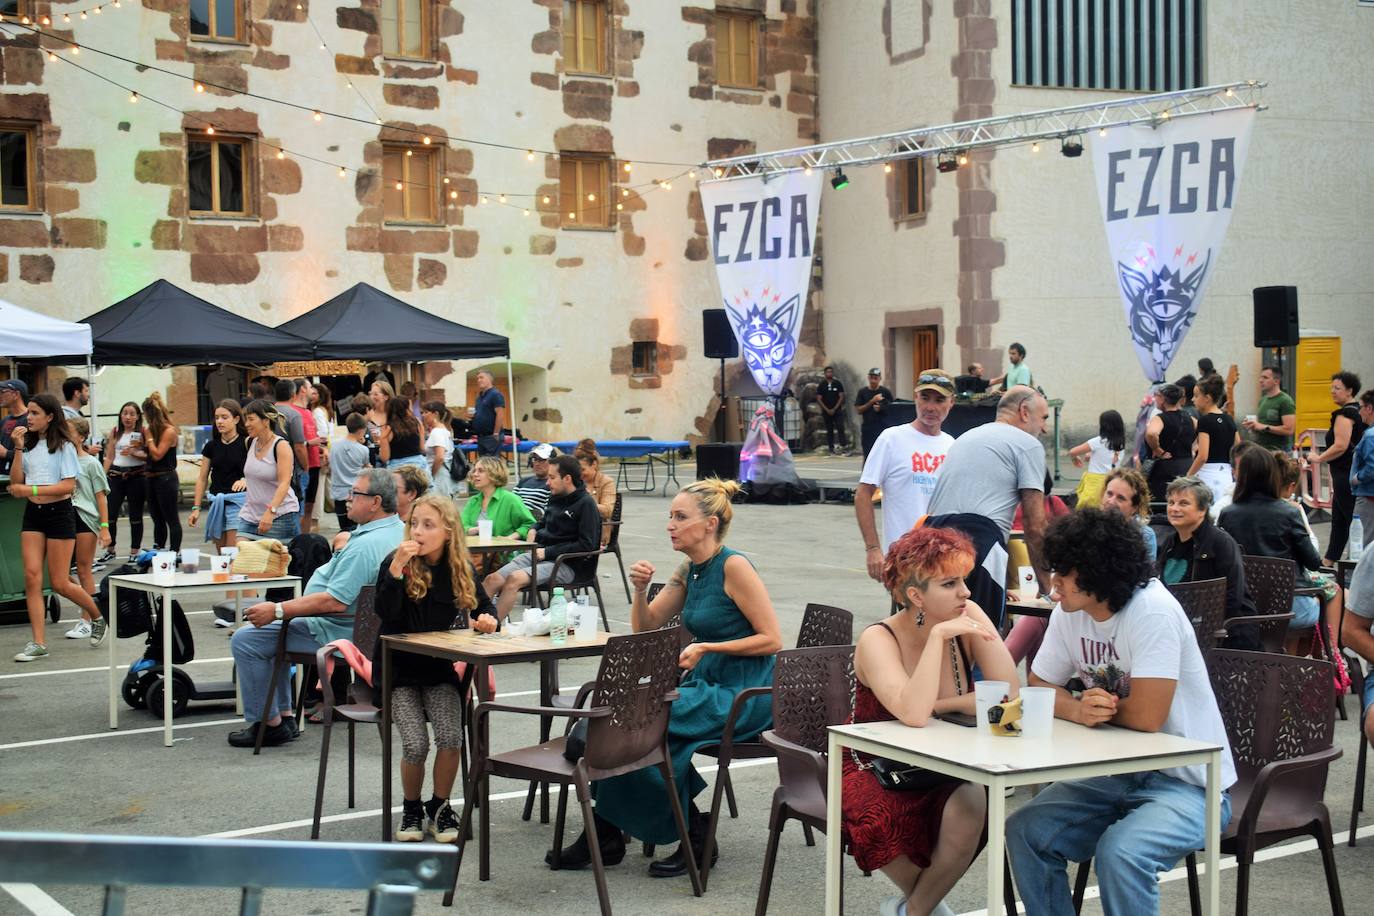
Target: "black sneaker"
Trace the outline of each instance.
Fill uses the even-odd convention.
[[[448,801],[444,801],[429,822],[429,832],[438,843],[455,843],[459,834],[460,821]]]
[[[407,806],[403,809],[401,821],[394,835],[395,841],[406,842],[419,842],[423,840],[425,833],[425,819],[423,809],[417,806],[413,809]]]
[[[301,730],[296,716],[283,716],[282,720],[282,724],[288,728],[290,733],[290,739],[294,740],[300,737]]]
[[[258,729],[264,727],[262,723],[252,723],[243,729],[230,733],[227,740],[230,746],[245,748],[251,748],[255,746],[257,739]],[[274,726],[265,726],[266,731],[264,737],[263,746],[267,747],[284,745],[290,741],[292,737],[290,728],[284,722]]]
[[[95,562],[102,565],[107,564],[118,559],[113,549],[107,549],[103,554],[96,559]]]

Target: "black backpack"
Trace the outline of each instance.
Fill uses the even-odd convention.
[[[456,483],[465,480],[468,475],[470,468],[469,464],[463,452],[459,450],[456,443],[452,450],[452,454],[449,460],[449,472],[451,480]]]
[[[171,601],[171,615],[173,628],[172,637],[172,665],[184,664],[194,659],[195,653],[193,635],[186,615],[178,602]],[[165,612],[156,616],[156,624],[149,635],[144,657],[162,665],[163,628],[168,616]]]
[[[151,602],[148,594],[130,589],[124,589],[119,592],[119,598],[115,637],[123,639],[147,633],[153,628],[153,614]],[[103,617],[108,621],[109,617],[109,575],[100,581],[95,601]],[[110,575],[134,575],[147,571],[134,564],[126,563],[113,570]]]

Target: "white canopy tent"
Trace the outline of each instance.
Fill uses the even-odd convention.
[[[68,322],[22,308],[6,301],[0,300],[0,354],[10,360],[12,370],[14,360],[45,358],[57,356],[79,357],[84,355],[88,379],[93,376],[91,358],[93,350],[92,329],[89,324]],[[94,389],[92,385],[91,416],[95,418]],[[95,432],[93,422],[91,434]]]

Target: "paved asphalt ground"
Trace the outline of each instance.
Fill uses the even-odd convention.
[[[69,606],[48,641],[53,655],[43,662],[0,667],[0,829],[108,834],[307,839],[320,740],[313,728],[288,747],[267,749],[260,758],[225,744],[225,735],[236,726],[231,706],[199,705],[177,722],[175,747],[162,748],[159,721],[123,706],[118,732],[107,729],[105,652],[62,637],[74,613]],[[850,505],[740,506],[728,542],[754,559],[780,615],[785,642],[793,643],[806,601],[848,607],[862,626],[886,615],[888,601],[863,572],[863,550]],[[687,879],[652,880],[637,849],[608,874],[615,911],[627,914],[745,914],[753,911],[777,769],[767,764],[739,767],[734,776],[741,818],[721,821],[721,857],[705,899],[693,899]],[[517,783],[493,781],[493,880],[477,882],[474,855],[466,862],[454,911],[487,915],[597,912],[590,872],[551,872],[543,863],[553,827],[520,821]],[[1364,815],[1360,847],[1346,847],[1358,739],[1355,721],[1337,722],[1336,742],[1345,755],[1332,766],[1325,796],[1338,832],[1337,859],[1348,914],[1374,913],[1374,820]],[[1252,879],[1250,911],[1256,914],[1323,913],[1327,907],[1320,857],[1309,840],[1267,850]],[[325,807],[324,839],[369,842],[379,835],[380,751],[375,732],[359,732],[358,808],[345,807],[345,741],[336,737]],[[771,910],[780,914],[821,912],[824,886],[823,847],[807,848],[795,823],[782,840]],[[660,496],[634,495],[627,499],[622,541],[628,562],[647,558],[665,574],[677,562],[662,531],[669,503]],[[98,913],[100,890],[76,886],[6,887],[0,893],[0,914]],[[171,891],[134,888],[129,897],[131,913],[237,913],[238,897],[234,891]],[[197,660],[187,668],[197,680],[229,678],[228,633],[213,627],[208,602],[187,604],[197,644]],[[323,914],[363,912],[364,895],[268,892],[267,911]],[[892,887],[880,874],[865,880],[849,862],[846,912],[875,914]],[[957,913],[982,913],[985,865],[981,856],[947,899]],[[519,702],[532,702],[538,681],[532,664],[498,669],[498,693]],[[601,565],[603,588],[615,632],[628,631],[626,597],[613,559]],[[858,459],[800,459],[803,476],[854,479]],[[530,723],[497,718],[492,731],[497,749],[535,741]],[[1163,913],[1186,913],[1186,886],[1180,871],[1163,879]],[[25,626],[0,627],[0,652],[8,659],[28,638]],[[594,675],[595,662],[564,664],[561,682],[569,690]],[[1235,865],[1224,862],[1223,906],[1229,911],[1235,892]],[[142,639],[121,641],[118,654],[127,663],[142,653]],[[442,913],[438,894],[421,899],[420,912]],[[569,838],[575,836],[581,817],[569,814]],[[1014,808],[1029,796],[1024,790],[1010,802]],[[1093,898],[1084,912],[1101,912]],[[198,543],[188,527],[187,546]]]

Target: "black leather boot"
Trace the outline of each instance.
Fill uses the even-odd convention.
[[[603,865],[607,867],[619,864],[625,858],[626,848],[623,836],[619,828],[593,813]],[[552,849],[546,853],[545,863],[556,870],[575,870],[591,866],[591,857],[585,828],[573,843],[562,849],[559,864],[555,867]]]
[[[691,850],[698,864],[702,861],[709,819],[708,815],[693,810],[688,816],[688,835]],[[682,845],[680,842],[674,853],[663,859],[654,861],[649,867],[649,876],[660,878],[676,877],[687,873],[687,863],[683,853]],[[720,856],[718,837],[712,848],[711,866],[714,867]]]

